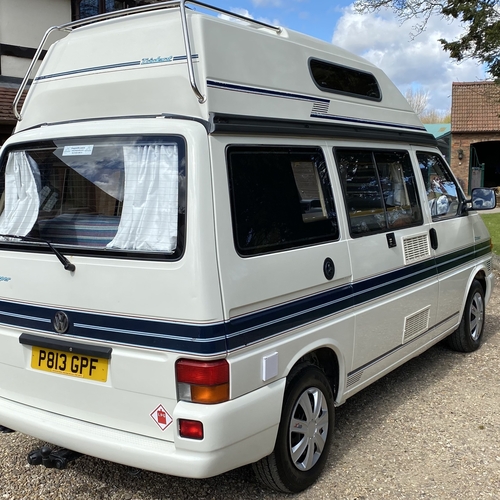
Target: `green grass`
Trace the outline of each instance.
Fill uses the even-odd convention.
[[[500,213],[495,214],[485,214],[481,215],[481,216],[487,227],[490,233],[493,245],[493,251],[496,255],[500,255]]]

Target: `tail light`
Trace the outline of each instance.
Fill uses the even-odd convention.
[[[191,439],[202,440],[204,437],[204,433],[203,426],[202,422],[193,420],[179,419],[178,425],[179,427],[179,435],[182,437]]]
[[[226,360],[204,361],[181,359],[176,362],[176,376],[178,395],[180,400],[206,404],[213,404],[223,402],[229,400],[229,365]]]

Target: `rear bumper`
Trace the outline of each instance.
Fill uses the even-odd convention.
[[[200,441],[180,438],[175,430],[173,442],[143,436],[82,421],[14,402],[0,397],[0,424],[56,445],[106,460],[138,468],[182,477],[201,478],[210,477],[258,460],[272,452],[276,438],[280,417],[285,384],[285,378],[237,399],[217,405],[200,405],[181,402],[176,406],[172,425],[177,425],[178,418],[195,419],[203,422],[205,438]]]

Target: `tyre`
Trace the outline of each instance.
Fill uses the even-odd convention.
[[[484,290],[480,283],[475,279],[470,288],[461,322],[457,330],[452,333],[448,338],[448,345],[454,350],[461,352],[472,352],[479,348],[482,338],[485,316],[485,309]]]
[[[256,476],[265,485],[280,492],[295,493],[307,488],[317,480],[325,465],[329,452],[334,426],[334,402],[332,390],[328,380],[323,372],[314,365],[300,365],[290,373],[285,393],[280,425],[273,453],[253,465]]]

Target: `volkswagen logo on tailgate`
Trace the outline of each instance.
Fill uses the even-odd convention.
[[[67,315],[67,314],[62,311],[58,311],[55,315],[53,319],[53,326],[56,332],[60,334],[65,334],[69,327],[69,319]]]

